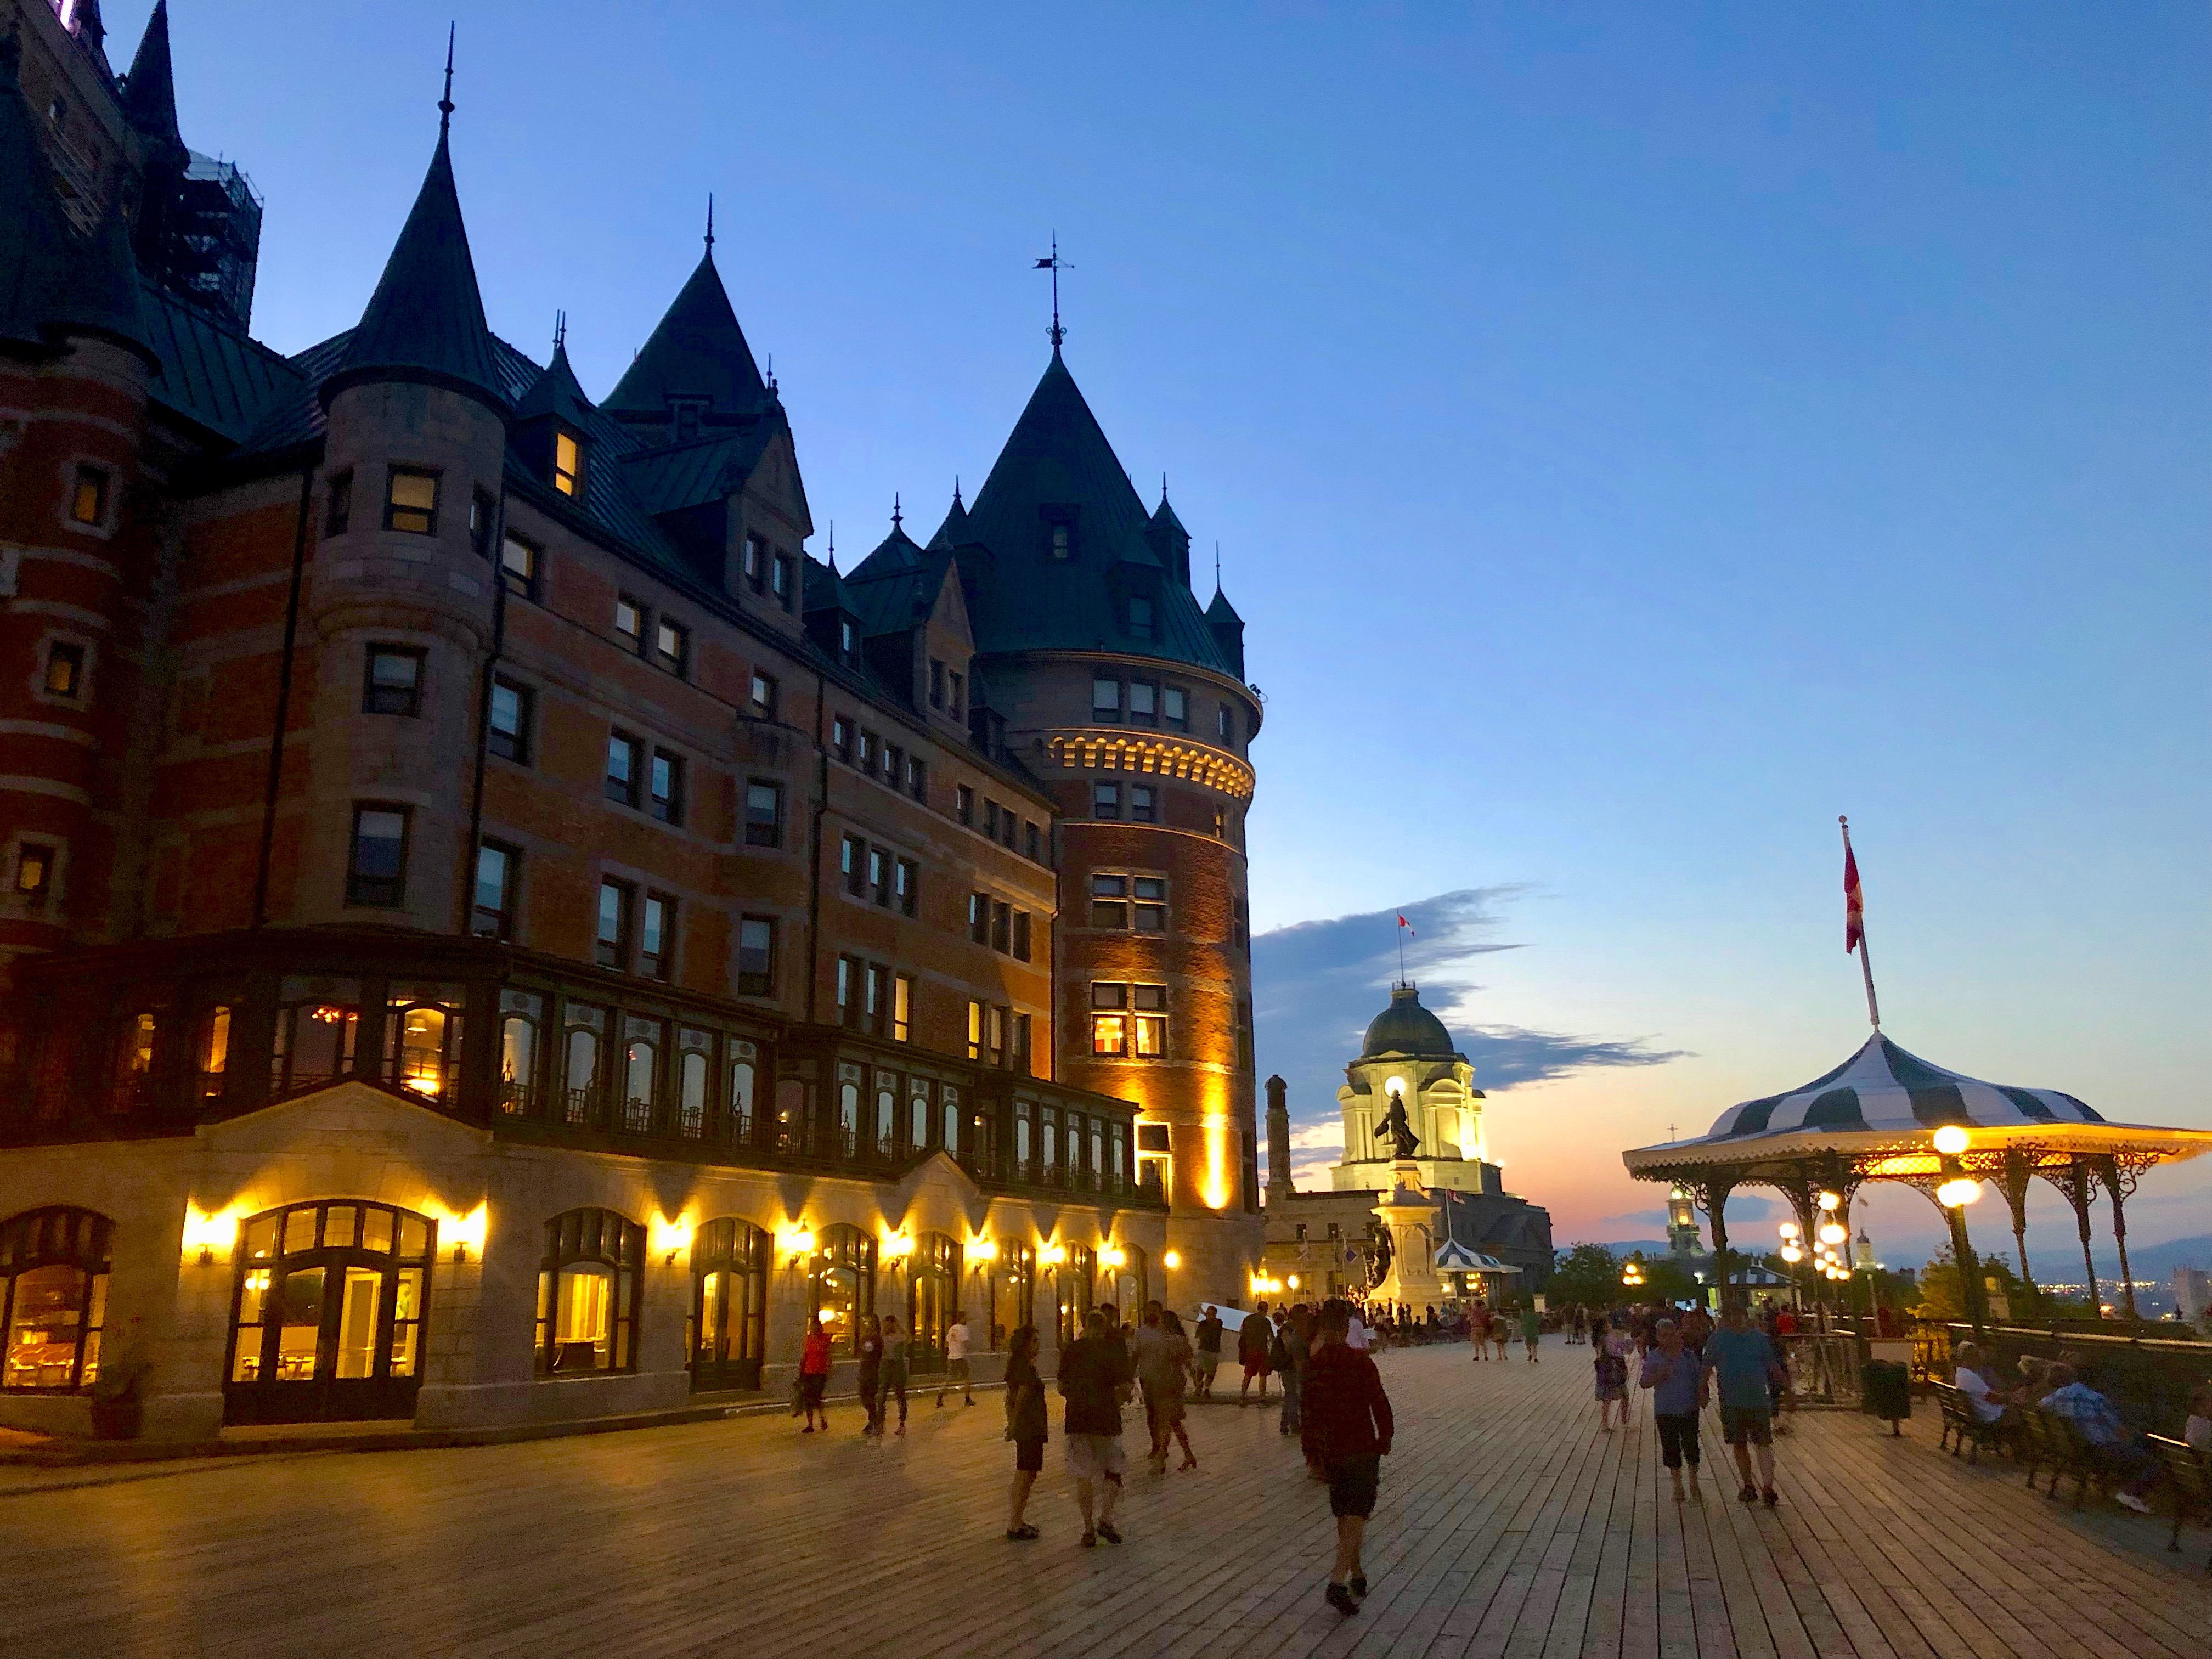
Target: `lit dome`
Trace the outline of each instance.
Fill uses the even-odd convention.
[[[1391,1005],[1376,1016],[1367,1029],[1360,1058],[1364,1060],[1389,1055],[1442,1059],[1461,1059],[1450,1034],[1440,1019],[1419,1004],[1417,988],[1409,985],[1393,988]]]

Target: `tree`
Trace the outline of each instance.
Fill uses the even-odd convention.
[[[1620,1261],[1602,1244],[1580,1243],[1556,1254],[1553,1274],[1547,1291],[1550,1303],[1562,1308],[1577,1304],[1593,1308],[1607,1308],[1621,1300]]]
[[[1964,1288],[1957,1263],[1948,1249],[1942,1250],[1919,1272],[1911,1310],[1921,1317],[1937,1320],[1957,1320],[1966,1317]]]
[[[1645,1285],[1639,1291],[1629,1294],[1632,1300],[1654,1304],[1675,1304],[1702,1300],[1702,1289],[1692,1269],[1670,1257],[1661,1257],[1645,1263]]]

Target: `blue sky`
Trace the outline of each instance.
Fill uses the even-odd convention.
[[[2212,25],[2201,6],[1525,7],[699,8],[544,4],[470,7],[461,18],[455,161],[493,326],[541,353],[559,307],[586,389],[604,393],[696,258],[703,197],[718,195],[721,265],[757,351],[775,356],[818,523],[857,554],[883,533],[894,489],[929,523],[958,476],[978,483],[1044,362],[1042,278],[1027,268],[1056,228],[1067,258],[1068,361],[1142,489],[1164,471],[1200,549],[1217,540],[1268,706],[1251,879],[1261,927],[1370,917],[1263,950],[1309,971],[1262,1008],[1338,1000],[1348,1033],[1382,1000],[1392,911],[1433,900],[1482,951],[1438,963],[1462,1028],[1554,1039],[1585,1058],[1494,1091],[1492,1132],[1514,1185],[1554,1208],[1562,1237],[1648,1237],[1651,1194],[1619,1176],[1609,1152],[1827,1070],[1864,1031],[1855,964],[1841,952],[1836,814],[1853,816],[1888,1030],[1911,1049],[1972,1074],[2068,1089],[2114,1116],[2209,1126],[2207,570]],[[240,160],[268,199],[257,331],[296,349],[357,317],[429,153],[447,9],[408,3],[300,7],[174,0],[173,28],[187,139]],[[1261,1069],[1285,1069],[1303,1121],[1326,1125],[1340,1064],[1273,1022],[1261,1027]],[[2131,1229],[2146,1240],[2203,1230],[2212,1170],[2152,1177]],[[1933,1212],[1900,1194],[1875,1208],[1877,1237],[1932,1238]],[[106,8],[119,67],[147,8]]]

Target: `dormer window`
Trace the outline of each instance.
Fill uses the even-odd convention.
[[[1051,556],[1056,561],[1066,561],[1071,556],[1071,539],[1072,527],[1066,523],[1055,523],[1051,527]]]
[[[579,439],[566,431],[556,430],[554,435],[553,464],[553,484],[562,493],[573,497],[581,494],[582,447]]]
[[[694,400],[683,400],[674,403],[673,409],[676,441],[683,443],[695,441],[701,436],[703,407],[700,402]]]
[[[1134,639],[1149,641],[1154,637],[1154,609],[1152,600],[1144,596],[1131,596],[1127,601],[1127,632]]]
[[[840,617],[839,622],[839,648],[842,659],[848,662],[852,660],[857,652],[857,629],[852,619]]]

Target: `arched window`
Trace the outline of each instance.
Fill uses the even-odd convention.
[[[543,1020],[544,999],[540,994],[503,988],[501,993],[500,1109],[505,1115],[530,1115],[536,1102],[538,1036]]]
[[[879,1070],[875,1074],[874,1152],[878,1158],[889,1162],[896,1157],[898,1079],[896,1074]]]
[[[654,1127],[657,1097],[659,1051],[664,1035],[659,1022],[632,1016],[626,1018],[623,1127],[631,1133],[649,1133]]]
[[[1141,1323],[1141,1312],[1149,1298],[1149,1263],[1146,1252],[1141,1248],[1130,1243],[1121,1247],[1123,1260],[1120,1266],[1108,1267],[1101,1281],[1105,1299],[1114,1301],[1126,1322]]]
[[[957,1089],[950,1084],[942,1087],[941,1111],[942,1115],[943,1146],[948,1154],[957,1159],[962,1146],[960,1101]]]
[[[998,1253],[990,1273],[989,1347],[994,1350],[1006,1349],[1013,1331],[1032,1322],[1036,1251],[1033,1243],[1001,1238],[998,1243]]]
[[[202,1098],[214,1098],[222,1094],[225,1085],[232,1012],[228,1006],[217,1006],[203,1017],[196,1034],[195,1052],[198,1092]]]
[[[872,1235],[847,1224],[834,1224],[820,1232],[810,1279],[810,1314],[830,1336],[835,1350],[855,1352],[858,1322],[874,1315],[877,1243]]]
[[[278,1094],[325,1086],[356,1071],[361,990],[357,981],[313,981],[294,975],[283,981],[271,1051],[271,1091]]]
[[[743,1144],[751,1138],[757,1078],[757,1048],[752,1042],[738,1040],[731,1042],[729,1069],[730,1082],[726,1128],[728,1139]]]
[[[562,1121],[572,1127],[590,1125],[596,1117],[600,1090],[600,1060],[606,1018],[605,1009],[570,1002],[564,1005]]]
[[[374,1202],[340,1200],[306,1202],[252,1218],[241,1230],[234,1293],[225,1420],[241,1423],[411,1416],[422,1364],[422,1328],[434,1227],[425,1217]]]
[[[919,1077],[909,1079],[909,1120],[908,1150],[909,1153],[918,1153],[926,1148],[928,1143],[930,1114],[929,1082]]]
[[[535,1370],[540,1376],[632,1370],[635,1368],[635,1328],[645,1244],[644,1228],[615,1212],[593,1207],[567,1212],[546,1223],[547,1247],[541,1266],[537,1306]]]
[[[807,1109],[806,1084],[796,1077],[782,1077],[775,1082],[775,1148],[785,1154],[798,1154],[805,1150],[805,1121]]]
[[[945,1334],[959,1305],[963,1267],[963,1249],[957,1240],[949,1236],[932,1231],[917,1239],[915,1252],[908,1257],[908,1310],[913,1370],[934,1371],[942,1369],[946,1362]]]
[[[458,986],[394,983],[389,990],[385,1026],[385,1075],[394,1086],[428,1102],[450,1107],[458,1104],[463,1031],[463,993]]]
[[[765,1308],[769,1267],[769,1233],[738,1218],[721,1218],[700,1227],[691,1250],[694,1280],[691,1363],[693,1390],[758,1388],[764,1346]]]
[[[1069,1246],[1058,1269],[1056,1289],[1059,1318],[1059,1344],[1064,1348],[1081,1335],[1085,1317],[1091,1308],[1095,1267],[1094,1252],[1089,1246]]]
[[[0,1226],[0,1331],[4,1331],[4,1360],[0,1360],[0,1389],[53,1392],[89,1389],[97,1379],[112,1250],[112,1223],[88,1210],[58,1206],[19,1214]]]
[[[137,1113],[150,1104],[157,1022],[152,1011],[139,1010],[125,1016],[117,1032],[109,1104],[111,1110],[119,1114]]]
[[[679,1053],[677,1079],[678,1131],[684,1137],[697,1139],[705,1135],[711,1037],[708,1032],[685,1028],[679,1032]]]
[[[838,1068],[838,1084],[836,1155],[850,1158],[856,1153],[858,1144],[858,1129],[860,1107],[861,1069],[854,1065],[841,1065]]]

